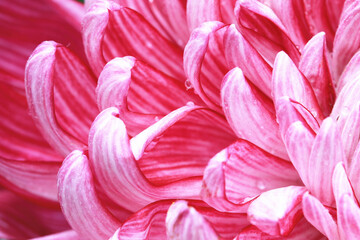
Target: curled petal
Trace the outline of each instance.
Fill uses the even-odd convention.
[[[164,37],[139,13],[131,9],[119,5],[113,2],[102,0],[92,4],[85,16],[83,23],[84,27],[83,34],[85,49],[90,64],[96,73],[99,74],[106,63],[110,60],[116,57],[121,57],[129,55],[133,56],[140,60],[148,63],[154,67],[172,76],[180,79],[184,79],[184,75],[182,67],[182,53],[181,48],[174,43]]]
[[[211,159],[204,173],[202,195],[203,200],[213,207],[220,211],[235,212],[241,212],[246,210],[248,203],[254,198],[263,192],[274,188],[283,187],[292,184],[296,185],[301,183],[297,174],[292,165],[288,162],[278,158],[266,152],[254,145],[244,140],[239,140],[220,152]],[[280,172],[284,173],[281,176],[274,174]]]
[[[307,185],[311,193],[319,199],[323,203],[331,207],[334,203],[334,198],[331,178],[335,167],[338,162],[343,162],[345,159],[345,155],[342,146],[340,134],[337,128],[337,126],[333,119],[329,117],[324,120],[316,137],[315,137],[311,152],[309,159],[308,171],[309,185]]]
[[[273,84],[272,92],[275,103],[278,99],[284,96],[287,96],[305,106],[318,121],[320,124],[323,117],[323,114],[320,108],[315,95],[311,86],[308,80],[306,79],[286,53],[280,52],[277,56],[275,61],[273,74],[272,78]]]
[[[276,156],[287,159],[287,153],[280,136],[279,127],[276,121],[274,112],[275,110],[270,99],[267,97],[252,84],[246,80],[242,72],[239,68],[233,68],[224,78],[221,92],[223,109],[230,125],[233,129],[239,138],[245,139],[251,142]]]
[[[221,81],[228,69],[227,68],[224,55],[223,44],[224,35],[227,28],[222,22],[206,22],[193,31],[187,44],[184,50],[184,70],[189,82],[196,92],[207,105],[220,111],[220,96],[219,91],[221,87]]]
[[[339,235],[337,227],[337,225],[327,209],[323,206],[321,202],[314,197],[307,193],[305,193],[303,197],[302,206],[304,215],[307,220],[322,233],[330,239],[336,240],[340,240]]]
[[[298,64],[300,56],[298,48],[289,37],[285,27],[273,11],[267,6],[256,0],[242,0],[237,2],[235,9],[235,13],[237,20],[238,27],[240,28],[240,32],[244,34],[249,42],[251,42],[255,47],[271,64],[274,62],[276,54],[282,50],[286,52],[296,64]]]
[[[335,101],[335,92],[331,75],[329,63],[329,55],[326,44],[325,34],[322,32],[314,36],[306,45],[302,53],[299,65],[299,69],[305,76],[308,80],[312,88],[319,103],[320,107],[326,117],[329,115]]]
[[[335,79],[338,79],[345,67],[348,62],[359,49],[360,47],[360,37],[358,33],[360,29],[360,27],[358,23],[360,19],[360,5],[358,0],[348,0],[345,5],[340,19],[339,25],[336,32],[334,41],[333,56],[333,63]]]
[[[271,67],[256,50],[243,36],[236,28],[235,25],[230,25],[226,31],[224,37],[224,51],[225,57],[227,62],[231,68],[235,67],[239,67],[247,78],[268,97],[271,97],[271,79],[272,69]]]
[[[302,215],[301,206],[302,197],[307,190],[303,187],[291,186],[289,187],[279,188],[262,193],[260,196],[251,203],[248,210],[248,214],[250,222],[264,232],[273,235],[287,236],[293,229],[296,223],[300,220]]]
[[[64,214],[72,228],[81,236],[85,238],[89,236],[93,239],[104,239],[110,237],[119,226],[121,225],[119,221],[112,216],[99,200],[96,194],[93,177],[89,165],[87,156],[82,151],[75,150],[65,159],[59,172],[58,179],[59,200]]]
[[[345,194],[339,199],[337,210],[338,216],[337,220],[341,236],[345,238],[342,239],[357,239],[360,234],[360,225],[359,221],[360,217],[360,210],[358,206],[349,195]]]
[[[200,184],[200,179],[207,162],[213,154],[233,141],[234,137],[228,134],[226,128],[219,127],[225,122],[218,115],[195,106],[185,106],[169,114],[130,140],[123,121],[117,117],[120,112],[115,108],[110,108],[103,111],[95,121],[90,132],[89,141],[90,158],[93,164],[98,179],[103,188],[113,200],[127,209],[136,210],[156,200],[181,197],[186,198],[199,198]],[[214,124],[213,120],[221,121]]]
[[[97,88],[97,101],[99,109],[103,110],[109,107],[115,106],[120,109],[120,118],[125,122],[129,134],[133,136],[152,124],[160,117],[190,102],[201,104],[201,100],[193,94],[186,90],[185,85],[177,80],[168,76],[161,72],[132,57],[116,58],[107,63],[100,75]],[[169,92],[173,93],[170,96]]]
[[[31,114],[43,135],[51,145],[61,153],[65,155],[75,148],[83,148],[85,143],[90,125],[96,115],[97,111],[96,105],[93,98],[95,91],[95,82],[92,74],[82,62],[71,52],[66,48],[54,42],[44,42],[37,47],[29,59],[26,68],[25,82],[27,98]]]

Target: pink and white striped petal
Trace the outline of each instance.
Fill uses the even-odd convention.
[[[285,0],[279,0],[275,1],[270,1],[270,7],[279,18],[284,25],[286,29],[288,34],[299,49],[303,49],[303,48],[310,38],[313,33],[307,21],[305,11],[306,7],[302,0],[291,1]]]
[[[220,21],[222,20],[221,15],[220,4],[220,0],[209,0],[211,1],[203,0],[200,0],[196,1],[187,1],[186,11],[188,27],[190,31],[192,31],[196,28],[200,26],[202,23],[212,21]]]
[[[287,236],[293,229],[296,224],[302,217],[301,207],[302,197],[306,191],[305,187],[295,186],[288,186],[290,187],[278,188],[263,193],[250,204],[248,211],[249,221],[254,225],[264,232],[273,235]]]
[[[360,37],[357,33],[360,31],[360,27],[358,23],[360,19],[360,4],[359,0],[347,0],[344,6],[338,27],[335,35],[333,53],[333,61],[334,75],[335,79],[338,79],[343,71],[346,65],[357,51],[360,49]]]
[[[68,154],[72,149],[79,148],[83,148],[86,142],[88,131],[92,121],[98,112],[94,98],[95,90],[95,79],[90,70],[83,64],[79,58],[63,46],[54,42],[44,42],[37,47],[29,59],[26,67],[25,74],[26,93],[31,115],[43,135],[50,145],[64,155]]]
[[[302,185],[297,173],[290,163],[274,156],[268,153],[247,141],[241,139],[220,152],[212,158],[204,172],[202,195],[202,199],[211,206],[220,211],[235,212],[241,212],[245,211],[249,202],[263,192],[276,188],[291,185]],[[279,172],[283,172],[281,176],[275,173]]]
[[[217,152],[234,141],[234,136],[230,135],[230,130],[225,127],[225,120],[211,111],[195,106],[186,106],[172,112],[130,140],[123,122],[119,117],[119,110],[115,108],[106,109],[96,119],[90,132],[89,141],[90,158],[94,167],[95,173],[104,190],[113,201],[130,210],[136,210],[156,200],[174,198],[199,198],[201,179],[204,169],[209,159]]]
[[[353,188],[349,181],[348,176],[345,170],[343,162],[339,162],[336,166],[333,172],[332,179],[332,183],[334,195],[337,205],[339,205],[339,201],[342,196],[346,194],[352,198],[355,202],[357,201],[354,195]]]
[[[317,120],[320,124],[323,117],[323,114],[320,108],[313,90],[309,82],[305,77],[299,70],[294,63],[290,58],[285,52],[281,52],[277,54],[277,56],[274,65],[274,69],[272,78],[273,84],[272,88],[272,92],[275,104],[278,99],[284,96],[287,96],[296,101],[300,103],[306,108],[307,108],[310,112]]]
[[[312,196],[309,193],[305,193],[303,197],[302,203],[302,207],[305,218],[315,227],[322,233],[326,236],[331,240],[340,240],[337,225],[330,213],[328,209],[326,209],[318,199]]]
[[[221,111],[220,106],[221,103],[220,96],[221,81],[228,70],[225,59],[224,52],[224,46],[223,41],[227,26],[220,22],[212,21],[214,22],[208,22],[201,25],[192,32],[189,40],[184,50],[184,70],[188,78],[189,84],[207,105],[216,110]]]
[[[271,82],[272,68],[263,58],[257,51],[244,37],[236,28],[233,24],[228,27],[225,33],[224,38],[224,52],[227,63],[231,68],[238,67],[242,70],[247,79],[248,79],[267,96],[271,98]]]
[[[226,74],[223,80],[221,92],[223,109],[226,117],[230,125],[238,137],[245,139],[276,156],[285,159],[289,158],[288,157],[280,135],[279,128],[275,118],[275,110],[272,101],[251,83],[246,80],[242,72],[239,68],[234,68]]]
[[[277,53],[280,51],[285,51],[297,65],[299,63],[300,55],[298,48],[289,37],[288,32],[280,20],[272,10],[267,6],[256,0],[239,0],[237,3],[234,11],[237,19],[237,25],[240,31],[252,44],[270,64],[273,64]]]
[[[347,64],[337,83],[336,88],[337,92],[341,92],[342,88],[349,82],[353,81],[355,79],[359,79],[360,77],[360,51],[358,51],[351,59]]]
[[[309,181],[307,186],[312,195],[316,197],[324,204],[328,206],[333,206],[335,203],[332,184],[332,174],[337,163],[345,161],[345,154],[343,150],[340,133],[334,120],[330,116],[324,120],[316,137],[315,137],[308,163],[308,175]]]
[[[352,240],[356,240],[360,234],[360,211],[359,207],[354,201],[351,196],[347,195],[349,194],[345,194],[340,197],[340,198],[338,202],[337,211],[337,216],[338,216],[337,220],[339,228],[340,233],[344,240],[345,239]]]
[[[83,36],[86,53],[90,63],[96,74],[99,74],[106,63],[110,60],[116,57],[121,57],[129,55],[133,56],[138,59],[145,62],[171,76],[180,79],[185,79],[182,67],[182,50],[178,45],[167,39],[140,14],[132,9],[124,7],[112,2],[102,0],[96,2],[91,5],[86,14],[83,23],[84,27]]]
[[[120,109],[120,117],[126,124],[128,133],[133,136],[152,124],[156,122],[159,118],[189,102],[197,104],[202,104],[201,100],[194,94],[186,90],[185,84],[173,78],[132,57],[127,56],[122,58],[116,58],[107,63],[104,68],[99,77],[98,85],[96,90],[97,94],[97,101],[99,109],[103,110],[109,107],[115,106]],[[140,122],[138,120],[145,120]]]
[[[329,53],[327,48],[325,34],[322,32],[314,36],[305,46],[303,50],[299,65],[299,69],[305,76],[308,80],[314,92],[321,109],[325,116],[328,116],[330,113],[336,98],[330,69],[331,67],[329,61]]]
[[[99,200],[95,191],[95,186],[94,179],[92,175],[87,157],[83,151],[75,150],[67,156],[63,163],[58,176],[58,183],[59,199],[63,213],[71,226],[81,237],[95,239],[105,239],[110,237],[121,224],[119,221],[112,216]]]
[[[284,139],[285,144],[291,161],[298,173],[305,186],[309,186],[309,159],[315,137],[315,134],[304,125],[300,120],[291,124],[285,134]]]

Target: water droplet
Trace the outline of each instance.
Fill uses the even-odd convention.
[[[311,111],[311,114],[316,118],[318,116],[317,111],[313,110],[315,111]]]
[[[261,191],[265,190],[266,187],[263,181],[259,180],[260,181],[257,181],[256,185],[259,190]]]
[[[155,1],[153,0],[149,0],[149,3],[153,3]]]
[[[186,91],[187,90],[189,90],[193,88],[192,83],[191,84],[190,80],[187,79],[185,82]]]
[[[156,115],[154,119],[156,122],[159,121],[159,117],[157,116]]]
[[[190,101],[185,104],[190,107],[191,107],[195,106],[194,102]]]
[[[153,46],[154,45],[150,42],[147,42],[145,43],[148,48],[152,48]]]

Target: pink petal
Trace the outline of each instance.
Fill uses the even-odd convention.
[[[339,235],[337,227],[337,225],[327,209],[323,206],[321,202],[316,198],[307,193],[305,193],[303,197],[302,206],[303,212],[306,219],[315,227],[322,233],[330,239],[336,240],[340,240]]]
[[[333,172],[332,179],[332,183],[334,195],[336,201],[338,206],[341,197],[346,194],[351,197],[356,202],[353,190],[348,178],[347,174],[346,174],[344,166],[342,162],[338,162]]]
[[[291,161],[298,173],[305,186],[309,186],[309,178],[308,174],[309,166],[309,159],[315,137],[313,133],[301,122],[297,121],[290,125],[284,137],[284,141]]]
[[[302,197],[306,190],[304,187],[290,186],[288,187],[280,188],[268,191],[263,193],[251,203],[248,210],[248,214],[250,222],[264,232],[273,235],[287,236],[293,229],[295,225],[301,218],[301,205]]]
[[[169,112],[184,105],[188,102],[193,102],[198,104],[202,103],[200,99],[190,92],[186,90],[184,83],[180,82],[132,57],[125,57],[123,58],[116,58],[107,63],[100,75],[97,88],[97,100],[99,108],[103,110],[108,107],[115,106],[120,109],[120,118],[126,123],[128,133],[133,136],[152,124],[158,119]]]
[[[83,17],[85,13],[85,9],[83,5],[79,2],[70,0],[61,1],[55,0],[50,0],[50,3],[56,11],[59,14],[64,17],[64,18],[68,24],[73,26],[77,31],[81,32],[82,28],[81,22]]]
[[[227,28],[223,23],[217,22],[206,22],[193,31],[187,44],[184,50],[184,69],[190,85],[194,88],[194,90],[208,106],[220,111],[220,96],[219,92],[221,87],[221,80],[228,70],[225,59],[224,54],[223,38]]]
[[[359,79],[360,73],[360,51],[353,56],[346,66],[337,83],[336,87],[337,92],[341,92],[342,88],[349,82],[353,81],[355,79]]]
[[[49,235],[42,237],[33,238],[30,240],[85,240],[79,236],[74,230],[69,230],[67,231],[66,231]]]
[[[236,21],[236,19],[234,13],[234,9],[236,2],[236,0],[220,0],[220,10],[222,19],[222,23],[223,22],[227,24],[235,23]]]
[[[263,232],[256,227],[252,225],[243,230],[238,234],[234,240],[247,240],[249,239],[254,240],[258,239],[267,240],[279,240],[283,239],[283,238],[279,236],[274,236],[268,235],[268,234]]]
[[[360,234],[360,211],[359,207],[353,200],[349,195],[345,194],[339,200],[337,208],[338,208],[338,225],[344,239],[354,240],[358,239],[358,237]]]
[[[335,101],[335,91],[333,85],[330,69],[329,62],[329,53],[327,49],[325,35],[322,31],[316,35],[308,42],[303,50],[299,65],[299,70],[303,73],[310,83],[311,86],[319,103],[321,109],[325,116],[329,115]]]
[[[83,22],[84,26],[83,36],[86,53],[90,63],[95,72],[99,74],[106,62],[116,57],[121,57],[129,55],[133,56],[140,60],[148,63],[154,67],[173,77],[184,79],[184,75],[182,67],[182,52],[181,48],[161,35],[144,17],[134,10],[120,6],[112,2],[101,0],[92,4],[85,17]]]
[[[359,173],[360,169],[359,170],[360,164],[360,145],[358,144],[354,153],[353,157],[352,157],[350,166],[347,166],[347,171],[348,177],[351,183],[351,185],[357,199],[360,199],[360,188],[359,190],[360,182],[360,177]]]
[[[39,0],[35,2],[31,2],[20,0],[3,0],[0,4],[1,11],[0,16],[1,20],[0,25],[0,82],[9,84],[16,87],[21,91],[24,87],[24,69],[28,58],[35,47],[43,41],[50,39],[57,41],[68,46],[81,56],[84,56],[80,31],[73,26],[75,24],[69,24],[68,20],[73,23],[75,19],[61,13],[61,8],[67,8],[67,6],[73,4],[73,0],[58,1],[55,7],[53,1]],[[78,11],[76,19],[82,15],[81,11]]]
[[[186,12],[187,16],[188,28],[192,31],[196,28],[200,26],[202,23],[210,21],[221,21],[220,0],[200,0],[196,1],[187,1]]]
[[[336,80],[340,76],[344,69],[346,65],[353,56],[360,48],[360,37],[357,33],[360,31],[360,27],[358,23],[360,19],[360,6],[358,0],[348,0],[345,5],[341,16],[339,25],[335,35],[334,44],[333,57],[334,76]]]
[[[339,22],[343,8],[345,0],[334,0],[332,1],[326,1],[326,4],[328,19],[330,21],[330,25],[332,29],[333,32],[335,32],[338,27]]]
[[[4,189],[0,189],[0,238],[5,239],[28,239],[54,233],[60,231],[68,230],[69,226],[64,217],[59,209],[44,208],[29,202]]]
[[[308,80],[306,79],[286,53],[280,52],[277,56],[274,65],[274,69],[272,79],[273,83],[272,92],[275,103],[280,97],[287,96],[296,101],[300,103],[311,112],[312,115],[321,123],[322,117],[323,119],[323,114],[320,108],[313,90]]]
[[[50,144],[61,153],[65,155],[74,148],[82,148],[86,142],[88,131],[91,123],[98,111],[93,97],[95,93],[95,84],[94,77],[88,68],[71,52],[66,48],[54,42],[44,42],[37,47],[31,56],[27,64],[25,80],[27,97],[31,114],[39,128],[41,132]]]
[[[300,54],[298,48],[289,37],[286,28],[272,10],[267,6],[255,0],[243,0],[237,2],[235,9],[235,14],[237,18],[237,23],[240,31],[247,39],[270,63],[274,62],[276,54],[280,51],[285,51],[292,59],[298,65]]]
[[[334,200],[331,178],[335,167],[337,163],[345,160],[345,155],[342,146],[340,133],[337,128],[337,126],[333,119],[329,117],[324,120],[320,128],[319,132],[315,138],[309,159],[308,171],[309,185],[307,185],[312,195],[316,196],[323,204],[330,206],[334,204]]]
[[[301,183],[296,171],[290,163],[274,156],[266,152],[254,145],[244,140],[239,140],[220,152],[211,159],[204,173],[202,195],[203,200],[216,209],[220,211],[235,212],[241,212],[245,210],[249,201],[261,193],[271,189],[291,185],[300,185]],[[276,173],[282,172],[281,177]]]
[[[207,162],[211,156],[233,141],[234,137],[228,134],[228,129],[221,127],[225,121],[215,114],[195,106],[187,106],[174,111],[130,140],[122,120],[118,118],[119,111],[114,108],[104,110],[95,121],[90,132],[89,143],[90,158],[95,168],[96,175],[103,188],[114,201],[127,209],[136,210],[156,200],[174,198],[199,198],[200,184],[200,179]]]
[[[279,98],[276,102],[276,111],[277,121],[279,124],[281,135],[284,139],[286,133],[291,124],[295,122],[299,121],[310,130],[314,133],[317,133],[320,127],[319,123],[317,121],[308,109],[304,107],[301,103],[295,101],[286,96]]]
[[[171,205],[168,211],[166,219],[166,223],[167,239],[185,239],[192,240],[205,239],[214,240],[219,239],[217,234],[209,223],[202,215],[193,208],[188,206],[186,201],[178,201]]]
[[[72,228],[81,236],[85,238],[89,236],[93,239],[104,239],[110,237],[117,228],[121,225],[119,221],[112,216],[104,207],[97,197],[94,186],[94,182],[87,157],[82,151],[75,150],[65,159],[59,172],[58,179],[59,200],[64,214]]]
[[[272,69],[271,67],[256,50],[242,35],[236,28],[235,25],[230,25],[226,31],[224,37],[224,52],[226,60],[230,67],[232,68],[237,66],[241,69],[246,77],[267,96],[271,98],[271,79]]]
[[[340,117],[337,121],[337,123],[341,132],[341,139],[342,141],[345,154],[345,159],[344,163],[348,170],[349,169],[351,168],[353,164],[353,156],[359,142],[360,134],[360,105],[358,102],[357,104],[353,104],[352,108],[349,114],[340,116]]]
[[[271,1],[270,6],[271,8],[279,18],[286,28],[288,34],[296,45],[299,46],[299,49],[303,49],[304,46],[308,41],[311,37],[312,32],[309,30],[311,30],[305,16],[306,16],[305,11],[306,5],[301,1],[276,0],[278,1]]]
[[[275,118],[275,110],[272,101],[260,91],[251,83],[244,78],[242,71],[238,68],[234,68],[225,76],[222,85],[221,93],[223,109],[230,125],[233,129],[238,137],[245,139],[251,142],[274,155],[282,158],[287,159],[287,153],[280,136],[279,127]]]

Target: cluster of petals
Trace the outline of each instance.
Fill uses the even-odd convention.
[[[0,5],[0,117],[2,121],[0,129],[0,238],[57,240],[66,239],[182,239],[186,240],[237,239],[316,239],[353,240],[360,236],[360,9],[360,0],[88,0],[84,4],[71,0],[1,0]]]

